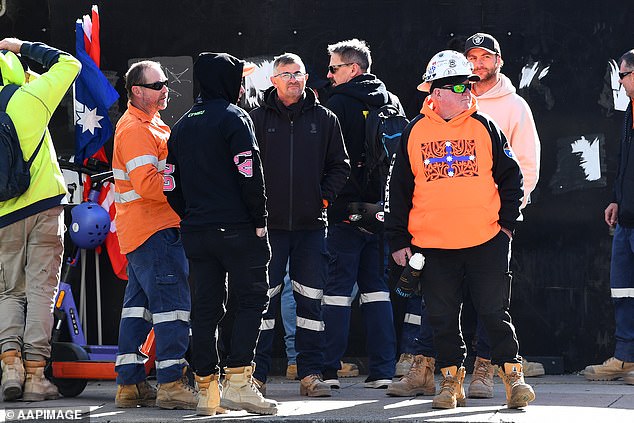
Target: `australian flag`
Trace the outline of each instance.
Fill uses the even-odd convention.
[[[82,69],[75,83],[75,98],[74,102],[75,116],[75,163],[82,163],[84,159],[92,156],[101,148],[113,133],[113,126],[108,116],[108,108],[119,98],[118,94],[85,50],[85,36],[81,19],[76,22],[76,56],[82,64]]]

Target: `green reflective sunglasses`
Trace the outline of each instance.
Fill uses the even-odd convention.
[[[441,89],[445,89],[450,90],[455,93],[459,93],[459,94],[463,93],[467,90],[471,90],[471,85],[469,84],[458,84],[454,85],[448,85],[440,87]]]

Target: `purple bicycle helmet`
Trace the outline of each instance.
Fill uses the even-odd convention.
[[[75,206],[71,211],[72,219],[70,230],[70,236],[73,241],[78,247],[86,249],[93,249],[102,244],[110,230],[111,221],[108,212],[97,203],[88,201]]]

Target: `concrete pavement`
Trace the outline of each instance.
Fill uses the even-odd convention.
[[[72,409],[91,410],[89,422],[169,422],[251,420],[266,422],[280,421],[287,422],[435,422],[608,422],[634,423],[634,386],[626,385],[622,381],[608,382],[589,382],[579,375],[547,375],[543,377],[526,379],[536,390],[536,400],[524,410],[510,410],[505,407],[504,388],[499,378],[495,377],[495,395],[493,399],[467,400],[467,406],[451,410],[432,410],[431,405],[432,397],[398,398],[386,396],[386,391],[364,388],[363,377],[341,379],[341,389],[333,391],[332,398],[308,399],[299,396],[298,382],[289,381],[281,377],[270,378],[267,384],[267,397],[280,401],[278,416],[259,416],[235,411],[212,417],[198,417],[190,410],[162,410],[155,408],[117,409],[114,405],[116,386],[112,381],[91,381],[82,394],[74,398],[67,398],[39,403],[3,403],[0,412],[0,421],[9,421],[20,413],[25,416],[36,407],[56,408],[68,407]]]

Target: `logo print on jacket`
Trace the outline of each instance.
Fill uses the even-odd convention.
[[[427,181],[432,181],[444,178],[463,177],[477,176],[478,169],[475,151],[475,140],[466,140],[440,140],[422,144],[421,149],[425,175]]]
[[[253,177],[252,162],[252,150],[248,150],[243,152],[236,154],[233,159],[236,166],[240,174],[248,178]]]

